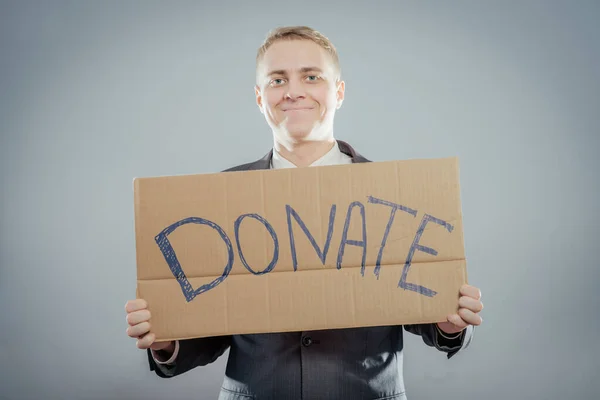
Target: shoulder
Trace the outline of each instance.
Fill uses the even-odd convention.
[[[258,162],[259,161],[255,161],[253,162],[247,163],[239,165],[234,166],[226,169],[220,172],[244,171],[257,169],[255,167]]]
[[[243,171],[254,170],[269,169],[272,155],[272,150],[260,159],[255,161],[242,164],[231,167],[226,169],[220,172]]]
[[[353,163],[358,163],[373,162],[369,159],[368,159],[356,151],[351,145],[346,142],[341,140],[337,140],[338,145],[341,152],[347,155],[352,159]]]

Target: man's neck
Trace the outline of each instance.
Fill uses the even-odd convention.
[[[329,152],[336,143],[335,139],[333,137],[322,141],[310,141],[290,144],[288,143],[284,145],[276,140],[275,139],[274,146],[275,150],[283,157],[298,167],[305,167],[309,166]]]

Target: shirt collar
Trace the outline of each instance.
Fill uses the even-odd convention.
[[[335,165],[338,164],[348,164],[352,162],[352,158],[340,151],[338,142],[335,142],[331,149],[324,155],[309,166]],[[271,169],[290,168],[296,168],[296,165],[289,161],[279,154],[275,148],[273,148],[273,154],[271,164]]]

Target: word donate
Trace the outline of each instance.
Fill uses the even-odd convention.
[[[234,250],[230,239],[226,232],[216,223],[200,217],[189,217],[172,224],[155,237],[156,242],[162,253],[173,275],[177,280],[187,301],[191,301],[200,294],[212,289],[225,280],[230,273],[234,263]],[[170,242],[168,236],[179,227],[191,223],[207,225],[217,231],[227,247],[228,260],[222,275],[213,281],[194,289],[187,278]],[[274,228],[264,217],[253,213],[249,213],[238,216],[234,223],[235,240],[237,244],[237,249],[241,262],[248,271],[255,275],[261,275],[271,272],[275,267],[279,258],[279,240]],[[253,218],[262,223],[272,239],[274,246],[274,251],[270,263],[262,270],[256,271],[247,263],[243,253],[239,234],[241,222],[246,218]],[[361,275],[364,276],[367,250],[367,234],[365,212],[365,207],[360,201],[354,201],[349,206],[346,215],[342,237],[337,256],[337,269],[341,269],[345,249],[347,245],[362,247]],[[398,286],[403,289],[410,290],[432,298],[437,294],[434,290],[406,281],[415,251],[420,251],[437,256],[437,251],[433,248],[421,245],[419,241],[428,223],[432,222],[442,226],[452,233],[453,226],[448,223],[429,214],[425,214],[419,226],[409,250]],[[327,237],[322,250],[302,219],[292,207],[286,204],[285,209],[287,216],[288,233],[294,271],[298,269],[298,263],[292,223],[292,217],[297,222],[307,237],[324,265],[332,238],[337,205],[332,205],[329,218]],[[418,211],[402,205],[370,196],[367,202],[390,207],[391,211],[383,236],[374,271],[375,275],[379,276],[384,248],[397,211],[402,211],[416,217]],[[359,210],[362,224],[362,240],[348,240],[348,230],[354,208]]]
[[[467,282],[457,158],[394,161],[318,167],[139,178],[134,180],[135,227],[137,270],[137,297],[147,300],[152,316],[153,331],[158,341],[235,334],[279,332],[436,322],[457,311],[460,286]]]

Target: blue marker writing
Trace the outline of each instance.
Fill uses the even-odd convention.
[[[328,225],[327,237],[324,244],[323,250],[321,250],[312,234],[310,232],[298,214],[290,205],[286,205],[287,220],[293,267],[294,271],[296,271],[298,265],[295,242],[291,219],[293,216],[309,240],[323,264],[325,264],[326,257],[328,252],[333,232],[335,215],[336,213],[336,206],[334,203],[331,208]]]
[[[409,271],[415,251],[418,250],[435,256],[439,253],[435,249],[418,244],[420,239],[428,222],[434,222],[446,228],[450,233],[454,229],[452,225],[444,221],[427,214],[425,214],[415,236],[414,240],[407,256],[402,275],[398,286],[406,290],[410,290],[431,297],[435,296],[437,292],[422,286],[406,282],[407,275]]]
[[[279,250],[279,246],[277,236],[273,228],[267,220],[257,214],[244,214],[237,218],[234,224],[234,228],[238,251],[241,261],[248,271],[256,275],[261,275],[270,272],[275,266],[278,260]],[[241,244],[239,238],[239,228],[242,221],[247,217],[256,219],[264,225],[271,236],[273,240],[274,244],[274,253],[271,261],[269,265],[262,271],[255,271],[250,267],[246,261],[242,251]]]
[[[391,207],[391,210],[389,219],[383,236],[381,245],[376,262],[376,266],[374,270],[374,274],[379,278],[382,257],[383,253],[387,240],[391,227],[393,223],[396,212],[399,209],[406,212],[410,214],[414,217],[416,217],[417,211],[407,207],[394,203],[384,200],[376,198],[369,196],[368,201],[369,203],[385,205]]]
[[[365,215],[365,209],[363,204],[357,201],[355,201],[349,205],[344,226],[340,245],[338,253],[337,264],[337,269],[341,268],[345,247],[347,244],[364,248],[363,251],[361,266],[361,273],[364,277],[365,264],[366,260],[367,242],[366,224]],[[362,240],[360,241],[347,239],[348,231],[352,212],[355,207],[359,207],[362,224]]]
[[[230,239],[221,227],[213,222],[202,218],[190,217],[177,222],[166,228],[154,238],[167,263],[173,275],[177,280],[187,301],[190,302],[198,295],[215,287],[223,281],[230,274],[234,260],[234,255],[232,245]],[[189,223],[203,224],[209,226],[217,231],[227,246],[228,256],[228,261],[225,267],[222,275],[211,282],[203,285],[196,289],[192,287],[184,272],[173,248],[168,238],[168,236],[179,227]]]

